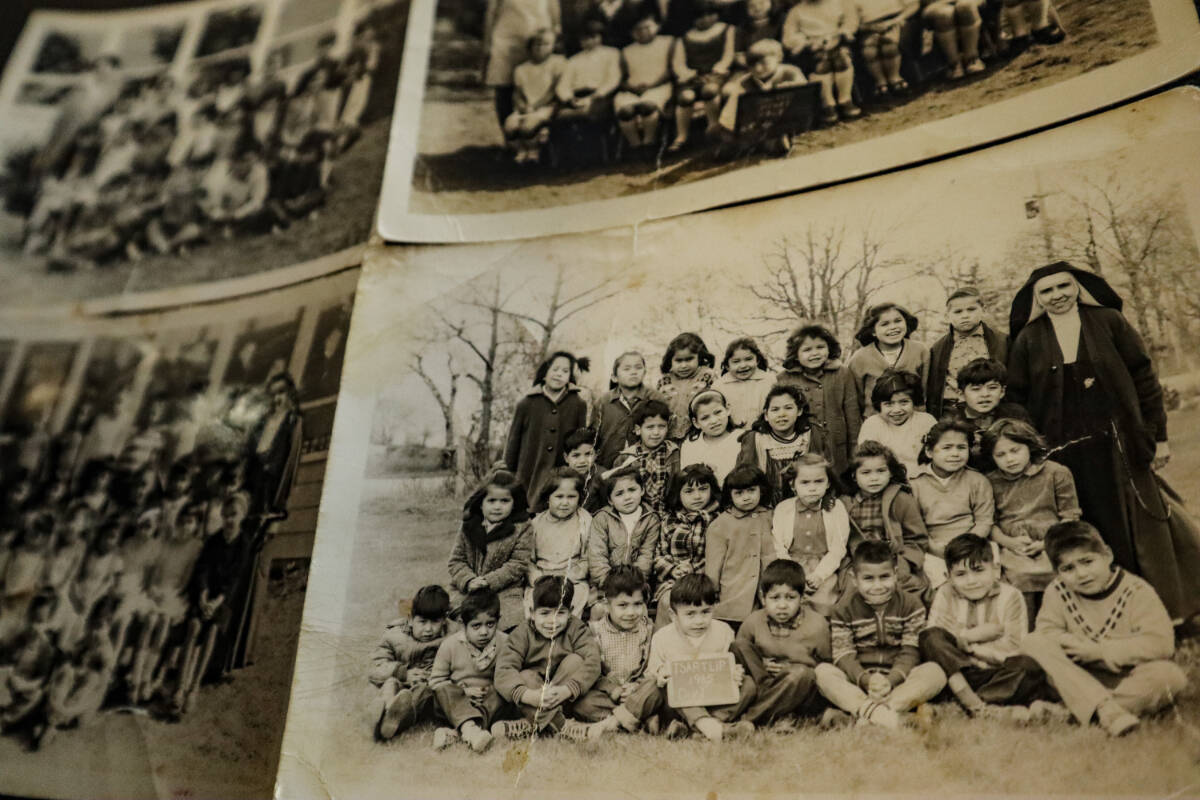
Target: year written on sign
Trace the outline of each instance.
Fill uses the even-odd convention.
[[[672,661],[670,677],[667,686],[667,701],[671,707],[707,707],[733,704],[739,697],[738,687],[734,677],[734,657],[732,653],[725,653],[717,656],[685,660]]]

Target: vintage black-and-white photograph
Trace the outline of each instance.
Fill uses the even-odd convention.
[[[365,242],[370,236],[382,178],[408,12],[408,0],[207,0],[120,11],[74,12],[39,11],[30,16],[0,78],[0,115],[7,121],[0,133],[0,248],[7,303],[74,299],[226,279],[319,259]]]
[[[964,149],[1083,114],[1154,87],[1196,68],[1197,16],[1187,0],[887,0],[491,0],[487,3],[440,0],[432,17],[426,7],[414,16],[401,102],[413,112],[399,117],[380,219],[382,235],[392,240],[480,240],[588,230],[642,221],[846,179]]]
[[[379,251],[365,264],[346,361],[314,576],[276,793],[283,797],[387,796],[401,773],[411,794],[450,797],[785,795],[808,793],[1172,795],[1195,783],[1200,557],[1200,375],[1196,352],[1200,209],[1193,153],[1200,135],[1194,90],[1178,90],[1065,127],[940,163],[829,189],[624,229],[524,242]]]
[[[0,792],[26,796],[261,797],[270,795],[283,727],[336,395],[323,373],[313,378],[307,366],[326,356],[331,314],[348,317],[357,268],[289,287],[204,305],[106,318],[0,318],[4,341],[0,387],[3,512],[0,530]]]

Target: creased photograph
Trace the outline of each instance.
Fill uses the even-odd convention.
[[[74,11],[37,10],[29,16],[0,76],[0,274],[5,283],[4,305],[45,304],[225,280],[336,256],[370,238],[381,184],[408,13],[408,0],[203,0],[114,10]]]
[[[269,797],[280,747],[346,336],[359,270],[350,264],[331,275],[283,288],[201,304],[124,314],[69,317],[0,314],[0,481],[4,498],[0,534],[0,794],[37,797]]]
[[[398,790],[421,797],[793,796],[799,792],[909,795],[1184,795],[1196,784],[1200,545],[1197,326],[1200,108],[1195,89],[1177,89],[1067,126],[953,159],[825,190],[610,231],[504,243],[372,250],[365,262],[348,348],[276,792],[278,797],[386,797]]]
[[[1193,2],[1181,0],[492,0],[439,0],[414,8],[380,214],[380,233],[390,241],[479,241],[585,231],[632,224],[859,177],[975,147],[1077,117],[1164,85],[1200,66],[1200,25]]]

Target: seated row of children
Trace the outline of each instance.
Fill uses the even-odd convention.
[[[439,586],[423,587],[413,600],[412,617],[391,623],[372,659],[370,721],[380,740],[424,722],[437,723],[433,744],[440,749],[461,741],[481,753],[496,739],[554,735],[576,741],[596,741],[614,732],[643,730],[672,737],[697,733],[712,741],[743,736],[764,725],[783,733],[808,720],[829,728],[853,719],[891,729],[900,727],[910,712],[935,699],[954,697],[970,716],[1021,721],[1094,720],[1109,734],[1119,736],[1138,726],[1139,716],[1170,705],[1187,684],[1183,671],[1170,660],[1175,646],[1171,621],[1150,585],[1113,565],[1111,553],[1094,528],[1079,521],[1055,524],[1045,543],[1056,574],[1031,634],[1020,593],[1002,581],[992,545],[970,532],[954,538],[945,550],[949,579],[938,589],[929,611],[899,584],[898,556],[885,541],[865,541],[854,551],[851,564],[852,589],[825,617],[806,599],[811,585],[802,565],[791,559],[774,559],[763,568],[756,591],[758,607],[737,625],[719,619],[723,597],[714,579],[700,572],[680,576],[670,592],[670,623],[656,630],[648,617],[650,590],[640,569],[627,563],[613,567],[602,582],[603,614],[587,624],[569,612],[576,587],[559,575],[542,575],[530,589],[524,621],[508,634],[500,631],[501,599],[488,584],[471,588],[451,616],[449,595]],[[694,661],[726,658],[732,653],[727,702],[703,707],[672,700],[671,685]]]
[[[513,111],[501,124],[518,162],[535,161],[550,136],[551,121],[605,123],[613,117],[631,148],[657,146],[661,119],[669,113],[674,117],[674,136],[667,149],[676,152],[688,143],[695,111],[704,113],[709,138],[728,139],[736,128],[738,96],[813,83],[819,86],[821,120],[828,125],[862,116],[855,98],[855,55],[869,71],[877,99],[907,92],[909,87],[902,75],[902,30],[917,13],[945,56],[950,80],[985,71],[979,48],[984,0],[934,0],[930,2],[863,2],[859,0],[799,0],[783,10],[769,0],[745,0],[744,8],[732,13],[730,4],[707,0],[692,1],[690,27],[676,35],[663,35],[660,3],[636,1],[623,13],[609,14],[603,3],[584,19],[578,38],[580,50],[569,57],[555,54],[556,31],[545,27],[528,38],[528,59],[513,71]],[[1062,40],[1062,31],[1048,17],[1049,0],[1002,3],[1003,15],[1019,47],[1034,37],[1046,44]]]
[[[323,202],[335,161],[358,136],[378,55],[372,30],[359,31],[358,45],[339,61],[325,54],[290,87],[281,77],[283,51],[276,51],[256,76],[245,58],[204,67],[183,92],[166,72],[130,85],[98,119],[85,122],[65,153],[39,177],[34,204],[25,226],[25,252],[48,255],[62,267],[97,265],[120,259],[139,260],[145,252],[174,253],[208,239],[279,230],[315,212]]]
[[[5,496],[7,512],[0,529],[0,720],[2,733],[22,735],[35,750],[61,729],[88,724],[106,706],[142,706],[174,718],[190,709],[199,685],[219,662],[214,655],[229,643],[250,569],[255,537],[247,529],[250,497],[235,465],[220,460],[202,465],[190,457],[173,464],[164,480],[153,465],[129,472],[110,459],[90,461],[76,481],[64,476],[42,481],[21,470],[10,476]]]

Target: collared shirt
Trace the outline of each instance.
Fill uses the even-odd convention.
[[[654,631],[652,623],[645,616],[630,630],[621,630],[606,615],[600,619],[592,622],[591,627],[600,649],[603,674],[614,683],[622,685],[640,677],[644,672],[649,655],[650,642]]]
[[[947,368],[944,398],[948,400],[960,400],[963,395],[958,386],[957,379],[958,372],[967,364],[979,358],[990,358],[982,323],[969,333],[962,334],[952,329],[953,342]]]
[[[883,492],[868,496],[859,491],[847,504],[851,518],[867,540],[886,540],[883,511]]]

